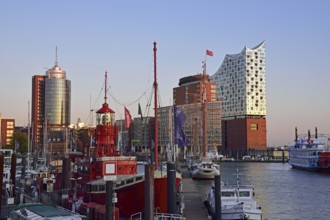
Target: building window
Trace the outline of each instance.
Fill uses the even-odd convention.
[[[258,124],[251,124],[251,128],[250,126],[251,130],[258,130]]]

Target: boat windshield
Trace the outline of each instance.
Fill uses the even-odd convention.
[[[250,197],[250,192],[248,191],[240,191],[239,194],[240,197]]]
[[[232,192],[228,191],[223,191],[225,192],[221,192],[221,196],[224,197],[235,197],[235,192],[231,191]]]
[[[236,195],[234,191],[223,191],[225,192],[221,192],[221,196],[224,197],[236,197]],[[250,192],[248,191],[240,191],[239,194],[240,197],[250,197]]]

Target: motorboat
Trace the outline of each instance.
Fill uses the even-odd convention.
[[[221,186],[221,220],[237,220],[241,219],[250,220],[262,220],[262,211],[260,206],[258,206],[254,197],[255,194],[253,185],[244,185],[239,183],[239,175],[237,172],[237,183],[233,185],[225,185],[222,181]],[[204,204],[207,209],[210,216],[215,217],[215,190],[213,184],[208,193]]]
[[[214,179],[216,175],[220,175],[220,165],[217,164],[211,161],[201,161],[201,162],[191,165],[191,175],[192,179],[203,179],[207,180]]]

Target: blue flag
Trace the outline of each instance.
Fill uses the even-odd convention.
[[[186,116],[184,112],[181,109],[177,108],[174,104],[173,108],[174,114],[174,143],[181,147],[181,148],[188,144],[188,141],[184,132],[183,128],[182,128],[186,120]]]

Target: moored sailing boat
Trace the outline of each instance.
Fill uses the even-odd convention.
[[[220,173],[220,168],[218,164],[213,163],[212,159],[206,157],[207,146],[206,145],[206,92],[205,84],[206,78],[206,61],[204,61],[203,64],[203,73],[202,77],[203,85],[203,91],[202,108],[203,114],[202,118],[203,118],[202,122],[203,132],[202,151],[202,155],[201,159],[198,163],[191,165],[191,177],[194,179],[214,179],[215,175],[219,175]]]

